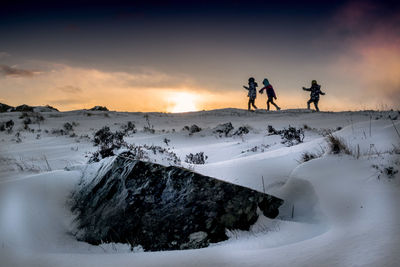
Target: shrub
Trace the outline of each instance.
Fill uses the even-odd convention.
[[[123,138],[125,133],[119,131],[111,132],[109,126],[105,126],[97,131],[94,135],[93,142],[95,146],[99,146],[98,151],[94,152],[90,159],[90,163],[91,162],[99,161],[100,159],[115,155],[114,152],[115,150],[120,148],[126,144]]]
[[[68,133],[63,129],[52,129],[51,132],[51,134],[59,136],[67,135]]]
[[[320,151],[315,153],[311,152],[304,152],[301,156],[300,160],[297,162],[302,163],[318,158],[320,158],[324,153],[324,151],[322,150]]]
[[[20,135],[21,137],[20,132],[18,132],[15,134],[15,137],[16,138],[12,139],[13,140],[17,143],[21,143],[22,142],[22,138],[21,140]]]
[[[65,123],[64,123],[63,127],[66,132],[74,131],[73,130],[73,125],[71,123],[67,122]]]
[[[330,150],[330,152],[334,154],[338,154],[342,153],[350,155],[351,153],[351,152],[346,144],[343,139],[332,134],[330,134],[327,136],[327,140]]]
[[[391,179],[395,177],[395,176],[398,172],[399,171],[393,168],[395,167],[390,167],[392,166],[384,168],[384,172],[387,177]]]
[[[26,130],[30,129],[29,128],[29,126],[28,125],[32,123],[32,120],[28,117],[23,120],[24,128]]]
[[[185,161],[186,163],[195,164],[204,164],[208,157],[204,155],[204,152],[200,152],[195,154],[190,153],[189,155],[186,155]]]
[[[292,146],[303,142],[304,136],[304,131],[302,128],[298,129],[297,129],[294,127],[289,126],[289,127],[287,130],[286,128],[281,131],[280,130],[280,134],[282,139],[282,144],[286,144],[288,146]]]
[[[260,151],[261,153],[266,152],[264,151],[270,147],[270,145],[260,144],[262,145],[252,147],[252,148],[242,151],[241,152],[241,153],[256,152]]]
[[[272,125],[268,125],[268,129],[267,130],[269,135],[278,135],[282,132],[277,130],[272,126]]]
[[[104,146],[108,147],[115,146],[120,147],[125,143],[123,139],[124,135],[123,132],[117,131],[113,133],[108,126],[105,126],[99,130],[94,134],[94,138],[93,141],[96,146],[100,146],[104,147]]]
[[[14,121],[12,120],[8,120],[10,121],[2,122],[0,124],[0,131],[7,131],[7,133],[11,133],[14,125]]]
[[[144,118],[146,119],[147,126],[146,124],[143,128],[144,132],[148,132],[153,134],[155,133],[154,126],[150,124],[149,116],[147,113],[145,116],[144,114]]]
[[[131,133],[133,134],[137,132],[135,124],[131,121],[128,121],[127,124],[122,125],[121,127],[124,132],[124,133],[129,134],[127,133]]]
[[[168,146],[170,141],[172,141],[170,139],[166,138],[164,138],[163,142]]]
[[[129,145],[125,143],[121,146],[127,151],[118,155],[120,156],[129,154],[129,158],[136,160],[148,161],[152,161],[157,162],[157,158],[159,161],[160,159],[159,155],[161,155],[161,160],[165,160],[170,163],[174,165],[181,165],[181,160],[174,152],[162,147],[158,146],[150,145],[152,146],[146,145],[139,145],[141,146]],[[89,162],[97,162],[103,158],[115,155],[115,151],[109,148],[105,147],[104,149],[100,149],[92,154],[91,159],[90,157]]]
[[[40,128],[40,124],[43,120],[44,122],[44,118],[40,113],[36,112],[22,112],[19,118],[21,119],[25,119],[23,121],[25,131],[26,130],[30,130],[29,126],[27,125],[35,123],[39,125],[39,129]]]

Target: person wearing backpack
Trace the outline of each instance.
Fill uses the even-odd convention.
[[[267,98],[268,96],[267,105],[267,111],[271,110],[270,109],[270,104],[274,105],[277,110],[278,110],[282,109],[275,103],[274,104],[274,99],[276,100],[277,98],[274,90],[272,86],[269,82],[268,79],[265,78],[263,81],[264,87],[259,90],[259,93],[262,94],[264,89],[266,90]]]

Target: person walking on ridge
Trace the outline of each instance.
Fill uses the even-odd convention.
[[[303,90],[312,92],[310,94],[310,98],[307,103],[307,109],[310,109],[310,104],[313,103],[317,112],[319,111],[318,104],[320,96],[321,95],[325,95],[325,93],[320,90],[321,86],[317,84],[317,82],[316,80],[312,80],[312,83],[310,88],[307,88],[303,87]]]
[[[248,89],[248,95],[249,99],[248,104],[248,110],[251,111],[251,107],[252,105],[254,109],[257,110],[257,107],[255,106],[255,102],[257,91],[256,93],[256,88],[258,85],[253,77],[250,77],[248,81],[248,87],[244,86],[243,86],[247,91]]]
[[[272,86],[269,82],[268,79],[265,78],[263,81],[264,87],[258,91],[260,92],[258,93],[262,94],[264,89],[266,90],[267,98],[268,96],[267,105],[267,111],[271,110],[270,109],[270,103],[275,106],[277,110],[279,110],[281,109],[278,105],[274,103],[274,99],[276,100],[277,98],[274,90]]]

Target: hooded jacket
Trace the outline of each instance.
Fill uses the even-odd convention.
[[[325,95],[325,93],[320,90],[321,86],[317,84],[311,84],[313,85],[309,88],[303,88],[303,90],[312,92],[310,94],[310,96],[311,100],[316,101],[318,101],[320,97],[320,95]]]

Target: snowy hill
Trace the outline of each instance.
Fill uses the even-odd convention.
[[[0,266],[248,266],[397,266],[400,261],[400,213],[398,207],[400,203],[400,123],[398,111],[322,112],[316,113],[305,110],[288,110],[276,112],[259,111],[252,113],[237,108],[175,114],[157,113],[136,113],[81,110],[66,112],[40,112],[42,117],[31,114],[30,121],[19,112],[0,113],[0,124],[12,120],[14,125],[0,132]],[[74,230],[73,218],[68,202],[71,193],[82,179],[82,173],[96,172],[101,162],[88,164],[89,157],[100,148],[93,144],[93,135],[104,126],[108,126],[111,132],[122,131],[127,146],[137,149],[146,160],[166,165],[179,165],[202,174],[277,196],[285,200],[278,218],[273,220],[261,216],[249,231],[227,232],[230,239],[203,249],[161,252],[143,252],[139,247],[131,251],[128,245],[110,243],[95,246],[79,241],[71,234]],[[269,125],[278,132],[291,127],[303,130],[305,139],[288,147],[281,135],[268,132]],[[347,147],[348,152],[331,153],[331,146],[327,140],[329,133]],[[187,155],[200,153],[204,155],[205,164],[194,164]],[[233,129],[222,134],[216,130],[221,124],[232,123]],[[246,128],[249,133],[234,134],[240,127]],[[200,130],[190,131],[195,124]]]

